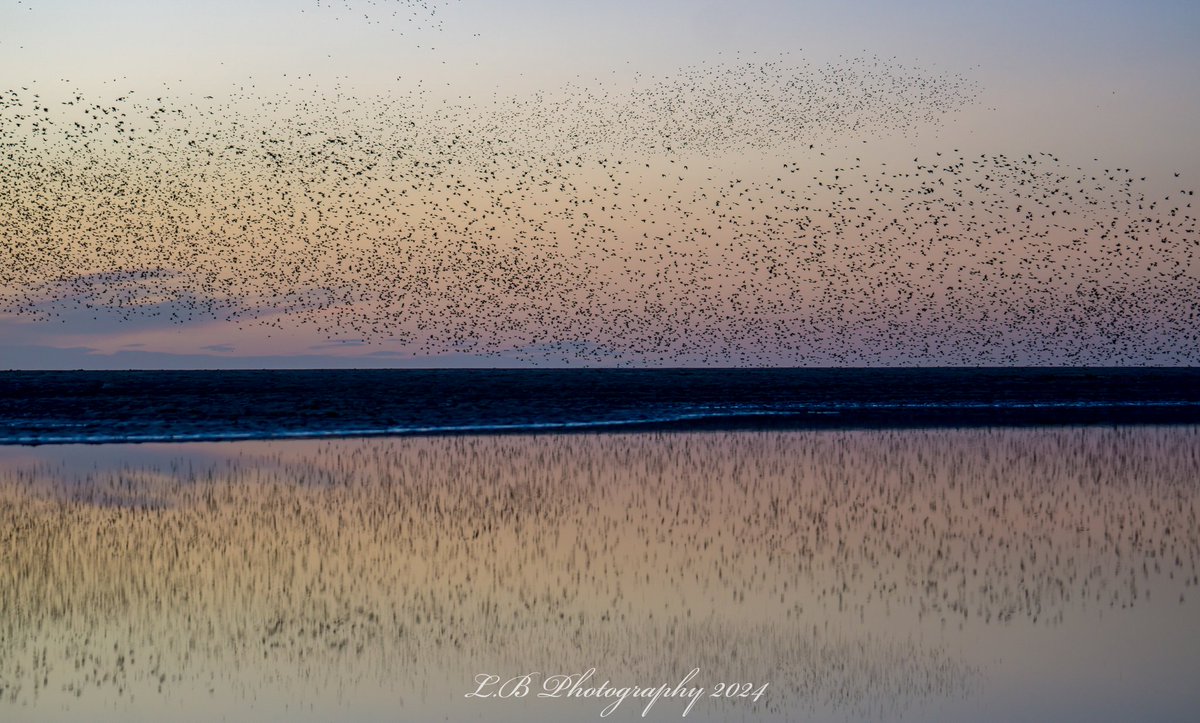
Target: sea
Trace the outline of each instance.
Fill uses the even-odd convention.
[[[15,371],[0,374],[0,444],[49,444],[192,441],[419,435],[670,430],[858,428],[1104,424],[1175,424],[1200,422],[1200,368],[879,368],[873,369],[731,369],[377,370],[133,371]]]
[[[1191,369],[1033,369],[558,370],[7,372],[0,381],[0,721],[814,721],[1066,721],[1070,722],[1195,721],[1200,692],[1200,371]]]

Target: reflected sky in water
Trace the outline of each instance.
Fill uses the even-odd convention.
[[[592,667],[616,685],[672,685],[699,666],[698,686],[733,681],[771,684],[761,701],[702,699],[687,720],[1189,720],[1200,704],[1193,671],[1200,669],[1197,513],[1200,508],[1200,428],[1142,427],[471,437],[0,449],[0,718],[27,720],[381,720],[596,720],[607,701],[467,700],[477,673],[579,672]],[[679,720],[683,703],[663,699],[645,719]],[[629,699],[608,720],[637,720],[644,704]]]

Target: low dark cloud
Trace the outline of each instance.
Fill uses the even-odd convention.
[[[530,367],[531,363],[503,356],[482,357],[463,355],[411,356],[398,352],[381,351],[357,356],[322,354],[294,355],[270,355],[182,354],[126,349],[109,354],[88,346],[59,347],[35,344],[0,346],[0,370],[31,369],[56,370],[183,369],[256,369],[263,368],[286,369],[415,368],[461,368]],[[230,345],[211,345],[216,348]]]

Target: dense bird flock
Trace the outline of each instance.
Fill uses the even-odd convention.
[[[276,332],[300,327],[330,340],[377,344],[418,356],[460,352],[545,362],[667,364],[1015,363],[1196,362],[1200,354],[1193,300],[1199,297],[1194,193],[1174,178],[1166,192],[1129,169],[1071,162],[1048,153],[971,153],[948,148],[925,157],[883,160],[873,146],[933,125],[976,98],[977,86],[963,76],[925,71],[880,58],[846,58],[826,65],[739,58],[617,84],[571,85],[534,96],[444,99],[425,90],[360,97],[340,88],[198,97],[177,89],[99,97],[67,89],[16,87],[0,93],[0,310],[36,320],[95,319],[183,324],[214,320]]]

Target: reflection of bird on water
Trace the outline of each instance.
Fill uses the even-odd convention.
[[[1152,592],[1184,595],[1197,584],[1196,534],[1189,517],[1197,499],[1195,429],[1133,429],[994,430],[471,437],[257,444],[229,448],[229,459],[178,454],[116,464],[93,460],[14,462],[0,473],[0,547],[0,609],[10,611],[0,643],[0,694],[19,701],[65,689],[73,694],[218,686],[226,691],[258,670],[289,671],[305,690],[383,672],[450,677],[485,661],[516,666],[553,653],[563,667],[604,663],[649,676],[680,664],[718,666],[734,648],[748,676],[786,668],[798,687],[787,698],[842,707],[954,694],[970,671],[941,649],[897,640],[893,630],[928,623],[941,636],[947,629],[1050,625],[1096,608],[1137,606]]]

